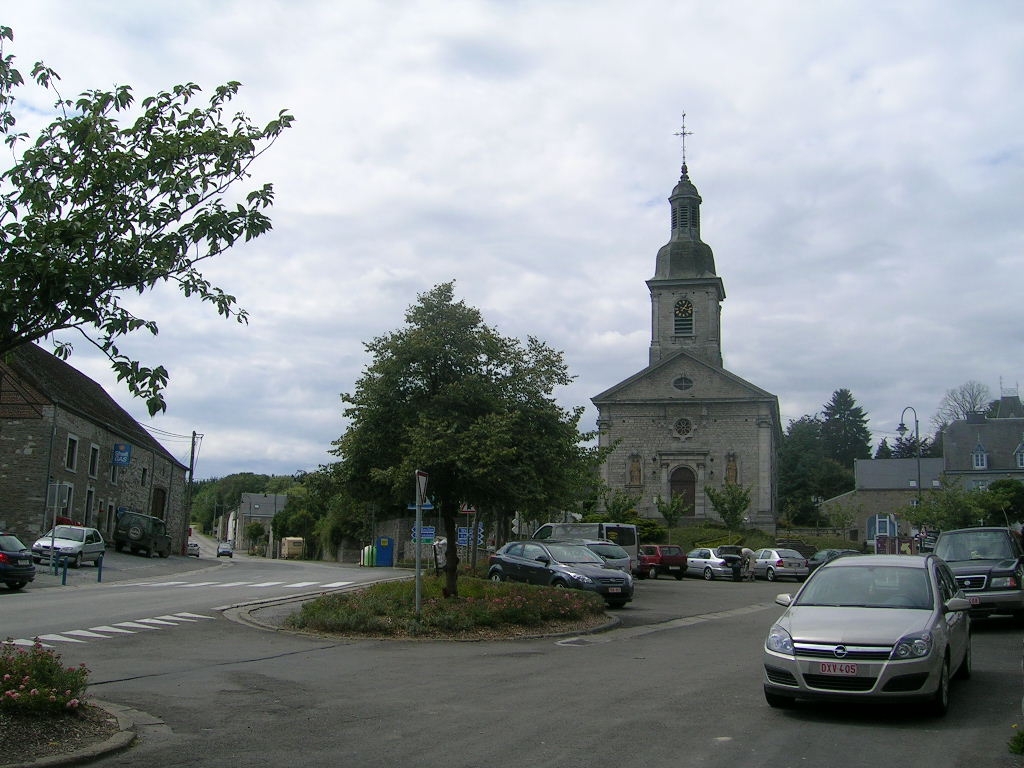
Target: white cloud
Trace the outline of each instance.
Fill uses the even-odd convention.
[[[1017,320],[1024,231],[1018,212],[1024,154],[1021,136],[1024,30],[1014,3],[907,2],[885,9],[864,0],[809,5],[784,2],[484,2],[149,2],[37,0],[7,9],[20,65],[42,57],[62,74],[64,95],[129,82],[140,96],[190,79],[208,88],[234,78],[245,84],[237,104],[259,122],[289,108],[297,123],[259,163],[252,184],[274,181],[273,233],[218,258],[207,274],[252,313],[249,326],[238,326],[168,290],[140,299],[138,305],[160,322],[161,334],[124,345],[172,372],[168,413],[152,423],[175,434],[204,433],[198,477],[245,471],[288,473],[329,461],[330,442],[342,432],[340,392],[351,390],[367,361],[362,342],[399,327],[416,294],[455,278],[457,294],[506,335],[536,335],[564,352],[577,381],[561,395],[566,406],[589,406],[589,398],[645,366],[651,328],[646,280],[669,233],[667,197],[679,175],[678,113],[688,112],[690,173],[703,197],[703,231],[725,284],[722,352],[731,371],[780,396],[784,420],[819,410],[837,387],[850,388],[879,438],[892,433],[904,405],[916,406],[924,427],[945,391],[969,379],[1016,385]],[[134,415],[144,414],[81,343],[71,361],[106,385]],[[24,126],[38,125],[51,97],[24,97]]]

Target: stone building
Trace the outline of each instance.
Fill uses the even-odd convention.
[[[98,529],[110,540],[118,513],[125,511],[137,511],[164,519],[172,539],[172,552],[184,552],[189,528],[186,507],[186,466],[179,462],[105,392],[102,387],[57,357],[33,344],[26,344],[10,353],[0,364],[0,494],[4,500],[0,513],[0,529],[15,533],[28,544],[49,528],[55,517],[65,518]]]
[[[655,500],[682,494],[688,503],[690,519],[718,519],[705,494],[705,487],[720,487],[728,481],[750,489],[749,523],[774,531],[778,448],[782,439],[778,398],[724,368],[721,344],[721,302],[726,298],[722,279],[717,275],[712,250],[700,238],[700,197],[683,164],[681,177],[670,196],[670,241],[657,252],[654,276],[647,281],[652,304],[652,328],[648,367],[592,398],[598,410],[599,445],[614,447],[602,469],[607,486],[639,496],[638,513],[643,517],[659,518]]]

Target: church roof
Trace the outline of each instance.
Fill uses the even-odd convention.
[[[621,402],[633,399],[627,394],[635,385],[642,381],[685,365],[702,370],[712,376],[721,377],[736,387],[736,397],[727,396],[718,399],[752,399],[773,401],[777,405],[777,397],[770,393],[723,368],[712,365],[685,350],[680,350],[659,360],[592,398],[592,402],[596,405],[606,402],[616,401]],[[678,397],[664,397],[664,402],[684,402],[690,398]],[[647,395],[638,395],[635,399],[649,402],[653,399]],[[704,401],[716,399],[712,397],[701,397],[693,399]]]

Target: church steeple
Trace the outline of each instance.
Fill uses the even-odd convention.
[[[685,123],[678,134],[683,140],[683,161],[680,178],[668,199],[670,206],[670,240],[658,251],[654,277],[647,281],[652,301],[652,337],[650,355],[651,364],[682,349],[717,367],[722,367],[720,331],[720,303],[725,297],[724,287],[716,272],[712,250],[700,238],[700,207],[702,200],[689,176],[685,155],[685,137],[692,134],[685,129]]]

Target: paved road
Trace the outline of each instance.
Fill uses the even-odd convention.
[[[491,765],[570,768],[597,765],[734,767],[738,765],[860,767],[886,764],[1005,767],[1022,765],[1004,746],[1019,718],[1021,631],[1008,623],[977,624],[974,678],[954,684],[952,711],[943,721],[919,717],[909,708],[810,707],[781,712],[765,706],[760,689],[760,648],[764,633],[781,611],[772,596],[796,585],[660,580],[640,582],[636,601],[619,612],[622,627],[599,635],[499,642],[351,641],[267,631],[234,621],[244,609],[212,610],[209,617],[154,630],[55,643],[69,663],[85,662],[91,670],[93,695],[146,713],[138,745],[126,753],[105,757],[98,766],[210,766],[299,762],[308,766],[421,766],[431,768]],[[155,600],[160,616],[189,611],[189,600],[219,588],[207,583],[242,573],[274,582],[287,573],[300,581],[327,568],[338,582],[370,577],[379,569],[256,561],[244,564],[240,562],[196,568],[194,561],[176,578],[124,579],[119,584],[27,591],[44,613],[50,594],[102,592],[109,597],[95,624],[112,625],[126,600]],[[15,595],[1,595],[0,616],[5,617]]]

